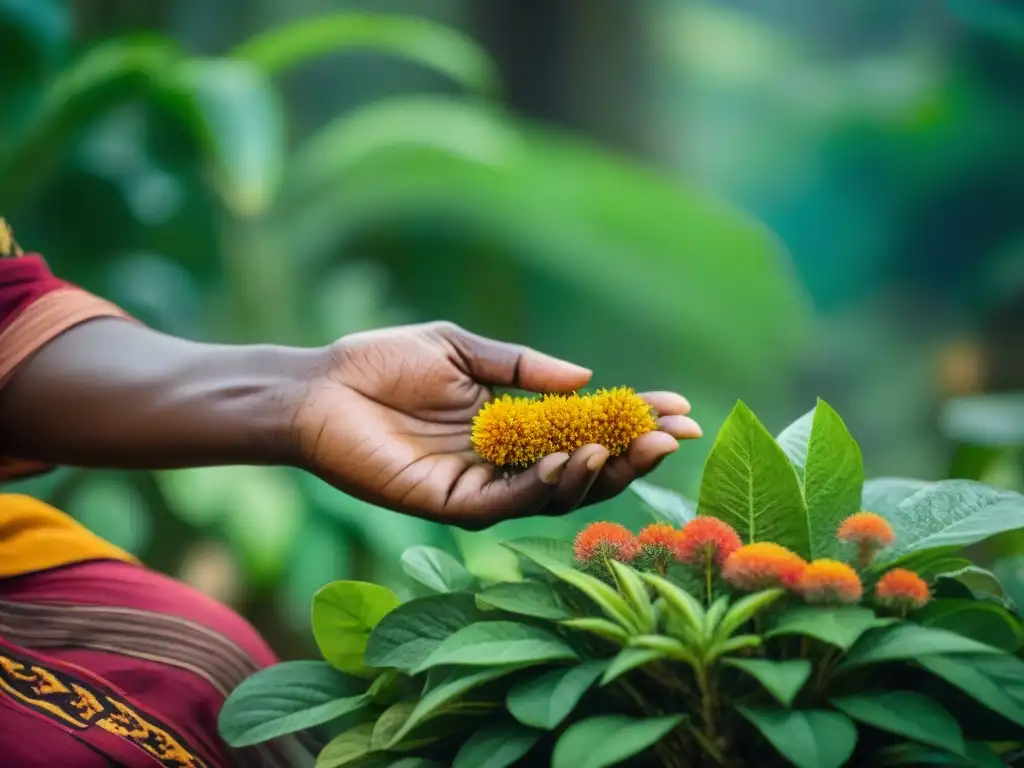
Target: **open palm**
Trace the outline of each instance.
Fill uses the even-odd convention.
[[[643,395],[659,414],[659,430],[640,437],[623,456],[611,457],[603,446],[587,445],[571,454],[550,454],[526,471],[508,474],[482,463],[471,448],[471,419],[492,395],[491,386],[512,387],[535,392],[569,392],[588,384],[591,371],[520,346],[479,337],[449,323],[432,323],[367,332],[346,337],[333,346],[330,365],[313,382],[296,418],[297,434],[311,470],[347,493],[381,506],[467,528],[480,528],[510,517],[560,513],[619,494],[636,478],[646,474],[678,446],[677,440],[701,436],[700,428],[686,416],[690,404],[681,396],[667,391]]]

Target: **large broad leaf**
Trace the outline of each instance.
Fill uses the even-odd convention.
[[[543,561],[550,560],[568,567],[574,567],[576,563],[571,543],[558,539],[543,537],[524,537],[503,542],[503,546],[532,563],[539,559]]]
[[[576,660],[577,654],[560,636],[547,629],[514,622],[494,621],[473,624],[460,630],[442,642],[426,660],[419,665],[417,672],[441,665],[489,666]]]
[[[915,622],[928,626],[948,630],[985,644],[1014,653],[1021,645],[1021,622],[1003,606],[993,602],[968,599],[940,599],[931,601],[924,609],[917,612],[914,617]]]
[[[364,675],[368,673],[364,660],[364,654],[370,634],[379,621],[400,604],[398,597],[386,588],[375,584],[352,581],[338,581],[324,586],[315,594],[312,609],[312,627],[315,640],[325,659],[338,669],[351,674]]]
[[[470,89],[490,93],[497,89],[499,78],[496,66],[484,50],[458,31],[419,17],[377,14],[335,13],[315,17],[273,28],[248,40],[233,51],[232,55],[245,60],[270,73],[276,73],[321,55],[342,50],[371,50],[399,56],[440,72]]]
[[[551,670],[519,683],[509,691],[506,702],[509,711],[519,722],[532,727],[547,730],[555,729],[571,712],[581,698],[608,666],[605,661],[590,661],[574,667]]]
[[[805,659],[777,661],[762,659],[727,659],[723,662],[753,677],[784,706],[790,706],[812,672],[811,663]]]
[[[840,669],[847,670],[871,663],[914,660],[926,655],[945,654],[1003,654],[1001,650],[949,631],[904,622],[875,630],[861,638],[848,654]]]
[[[767,637],[797,634],[812,637],[847,651],[867,630],[886,622],[877,617],[870,609],[856,606],[822,607],[802,606],[788,610],[780,616],[766,633]]]
[[[491,725],[479,730],[463,743],[452,764],[452,768],[505,768],[514,764],[528,752],[538,740],[540,732],[516,723],[506,722]]]
[[[287,150],[284,112],[275,87],[264,74],[243,62],[226,59],[194,59],[185,60],[169,70],[163,84],[167,96],[203,143],[214,171],[213,182],[226,203],[235,213],[245,216],[256,216],[266,212],[276,198]]]
[[[958,688],[988,708],[1019,725],[1024,726],[1024,706],[1021,701],[1011,696],[1007,689],[1008,681],[997,676],[998,669],[982,663],[978,665],[975,658],[968,654],[961,656],[950,656],[936,654],[921,656],[915,660],[920,666]]]
[[[746,405],[739,401],[722,427],[707,459],[701,484],[698,512],[702,515],[716,517],[732,525],[745,542],[770,541],[786,546],[805,557],[810,556],[810,531],[803,497],[795,470],[783,451]]]
[[[697,516],[697,505],[674,491],[656,486],[641,480],[634,480],[628,488],[641,499],[654,513],[657,519],[680,528]]]
[[[898,505],[919,491],[932,485],[930,481],[896,477],[871,478],[865,482],[863,488],[861,505],[864,510],[874,512],[889,517]]]
[[[442,668],[431,670],[428,674],[426,686],[423,694],[403,725],[403,729],[397,735],[400,739],[408,731],[429,719],[435,717],[455,699],[478,687],[522,669],[523,665],[509,665],[483,668],[484,669],[457,667]]]
[[[733,375],[760,382],[785,366],[779,361],[797,352],[807,326],[806,305],[789,270],[779,267],[785,258],[776,239],[761,226],[714,199],[571,138],[524,125],[498,110],[441,98],[414,97],[382,102],[350,113],[321,131],[298,151],[290,176],[288,215],[296,250],[324,260],[368,229],[427,219],[442,224],[457,223],[459,236],[478,244],[482,239],[502,244],[494,254],[519,270],[528,269],[571,284],[672,344],[681,344],[719,364],[718,375]],[[759,323],[737,323],[735,305],[759,316]],[[687,301],[679,301],[679,286],[687,286]],[[714,299],[728,293],[729,303]]]
[[[820,399],[815,408],[781,433],[777,441],[793,464],[802,479],[810,537],[811,557],[816,558],[836,556],[839,545],[835,535],[842,520],[860,509],[864,474],[862,456],[859,447],[836,411]]]
[[[258,672],[241,683],[231,694],[220,711],[218,722],[220,734],[229,745],[236,747],[247,746],[320,725],[362,708],[370,701],[366,695],[352,695],[352,681],[322,661],[292,661],[278,664]]]
[[[564,602],[552,585],[544,582],[527,580],[519,582],[505,582],[492,585],[476,596],[478,604],[516,614],[557,621],[571,618],[572,614],[568,610]]]
[[[426,597],[413,600],[400,606],[383,618],[371,634],[365,650],[365,664],[376,667],[391,667],[409,672],[417,668],[440,644],[458,631],[476,622],[486,620],[487,616],[477,608],[473,596],[466,594],[452,594]]]
[[[776,750],[798,768],[838,768],[846,763],[856,746],[857,734],[854,724],[843,714],[820,710],[764,710],[738,706],[738,711],[757,728]]]
[[[683,720],[683,716],[654,717],[638,719],[617,715],[609,715],[589,718],[573,724],[561,736],[555,746],[552,757],[551,768],[601,768],[616,765],[656,744]]]
[[[473,591],[477,585],[475,579],[458,560],[448,553],[436,547],[419,546],[407,549],[402,555],[400,561],[403,570],[409,577],[438,593]]]
[[[909,738],[918,742],[942,748],[959,754],[963,753],[964,743],[960,727],[955,718],[932,698],[910,691],[883,691],[857,694],[831,699],[831,704],[854,720],[862,722],[875,728]]]
[[[901,502],[892,510],[884,512],[896,534],[896,543],[892,549],[886,551],[886,559],[894,559],[906,553],[941,547],[969,545],[1006,531],[1024,528],[1024,495],[994,488],[976,482],[963,480],[952,480],[935,483],[921,489]]]

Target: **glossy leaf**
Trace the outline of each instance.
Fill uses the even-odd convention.
[[[1013,653],[1021,646],[1022,634],[1020,621],[1003,606],[992,602],[973,600],[943,599],[933,601],[915,614],[914,621],[924,625],[948,630],[985,644]]]
[[[876,617],[871,610],[857,606],[823,607],[802,606],[788,610],[782,614],[764,636],[769,637],[797,634],[815,638],[844,650],[848,650],[866,631],[884,622]]]
[[[706,463],[702,479],[698,509],[700,514],[721,519],[734,527],[744,542],[772,541],[792,549],[803,557],[810,556],[811,540],[806,507],[797,476],[792,464],[772,437],[746,405],[740,402],[736,406],[719,432]]]
[[[371,721],[356,726],[339,735],[327,744],[317,757],[316,762],[316,768],[338,768],[349,765],[371,753],[371,738],[375,724]]]
[[[940,547],[967,546],[1006,531],[1024,528],[1024,496],[1010,491],[999,490],[976,482],[963,480],[949,480],[928,485],[902,501],[894,509],[884,512],[896,534],[896,542],[893,548],[884,552],[887,561],[908,553]]]
[[[863,636],[850,651],[840,668],[846,670],[866,664],[900,660],[915,660],[925,655],[948,654],[1002,654],[1000,650],[955,633],[940,629],[921,626],[907,622],[903,622],[876,630]]]
[[[383,618],[401,603],[394,593],[382,586],[356,581],[338,581],[324,586],[315,594],[312,609],[312,625],[314,637],[323,656],[333,666],[343,672],[359,675],[368,675],[364,660],[364,654],[371,631]]]
[[[862,490],[862,509],[888,517],[898,505],[918,492],[932,485],[930,482],[916,479],[893,477],[883,477],[866,480]]]
[[[664,658],[664,656],[660,651],[649,648],[628,647],[621,650],[609,663],[600,681],[601,686],[607,685],[629,672],[642,667],[654,661]]]
[[[416,668],[444,641],[458,631],[470,625],[487,619],[487,615],[478,609],[472,595],[463,594],[433,596],[415,599],[399,606],[382,619],[372,632],[366,647],[365,658],[367,664],[376,667],[391,667],[409,672]]]
[[[471,735],[463,744],[455,757],[452,768],[506,768],[516,763],[534,746],[540,735],[538,731],[515,723],[505,722],[487,726]]]
[[[689,593],[673,584],[663,577],[649,573],[642,573],[641,577],[655,589],[666,604],[688,630],[699,636],[703,633],[705,612],[699,602]]]
[[[641,630],[641,620],[623,597],[613,588],[596,578],[571,567],[562,565],[539,554],[535,554],[530,559],[553,576],[577,589],[597,605],[608,618],[619,625],[628,632]]]
[[[1006,681],[995,676],[991,670],[976,664],[969,654],[961,656],[949,656],[937,653],[920,656],[915,659],[916,663],[933,674],[961,690],[986,707],[1019,725],[1024,727],[1024,705],[1009,695],[1006,689]]]
[[[505,621],[475,623],[458,631],[443,641],[416,670],[421,671],[441,665],[488,666],[575,660],[578,655],[560,636],[549,630],[529,625]]]
[[[778,661],[762,659],[725,659],[723,663],[739,670],[753,677],[773,696],[784,706],[789,707],[812,672],[811,662],[805,659]]]
[[[677,493],[668,489],[659,487],[642,480],[634,480],[628,488],[648,507],[653,511],[656,519],[674,526],[680,528],[697,516],[696,504]]]
[[[959,724],[949,712],[933,699],[915,692],[893,690],[861,693],[830,699],[831,704],[852,719],[878,729],[959,754],[964,752],[964,742]]]
[[[857,740],[857,731],[852,722],[843,714],[821,710],[764,710],[738,706],[737,710],[756,727],[778,752],[798,768],[838,768],[844,765],[854,750]]]
[[[785,592],[780,589],[771,589],[744,596],[738,600],[731,606],[717,626],[712,628],[719,640],[725,640],[761,612],[776,602]]]
[[[628,642],[630,635],[617,624],[602,618],[580,618],[561,621],[562,626],[596,635],[616,644],[624,645]]]
[[[473,591],[477,586],[475,579],[458,560],[448,553],[436,547],[419,546],[406,549],[400,559],[402,570],[411,578],[438,593]]]
[[[469,89],[487,92],[496,90],[499,78],[496,68],[487,54],[470,39],[452,28],[418,17],[379,14],[336,13],[314,17],[274,28],[249,39],[233,51],[232,55],[271,73],[276,73],[316,57],[341,50],[377,51],[402,57],[442,73]]]
[[[607,715],[588,718],[573,724],[562,734],[555,746],[552,757],[551,768],[602,768],[615,765],[644,751],[658,742],[683,720],[683,716],[653,717],[638,719],[617,715]]]
[[[352,681],[323,661],[289,661],[261,670],[245,680],[231,693],[219,713],[218,726],[222,738],[233,747],[244,747],[324,724],[363,707],[370,701],[365,694],[352,695]]]
[[[556,621],[572,617],[562,599],[551,585],[543,582],[527,580],[519,582],[502,582],[490,586],[476,596],[477,603],[511,613]]]
[[[564,540],[542,537],[524,537],[502,542],[502,545],[516,554],[533,562],[535,557],[548,561],[553,561],[567,567],[575,567],[575,561],[572,545]]]
[[[648,593],[647,586],[635,570],[629,566],[612,560],[608,564],[620,593],[625,596],[633,613],[637,619],[637,629],[642,632],[654,632],[657,620],[652,602]]]
[[[524,725],[544,730],[552,730],[562,723],[571,713],[578,702],[608,667],[605,661],[590,661],[573,667],[551,670],[516,684],[508,693],[506,703],[508,710],[516,720]]]

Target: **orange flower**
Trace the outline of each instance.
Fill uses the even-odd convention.
[[[881,548],[892,544],[895,539],[895,534],[889,522],[883,516],[869,512],[859,512],[846,518],[839,527],[837,534],[838,539],[843,542],[859,545],[867,544],[875,548]]]
[[[673,547],[675,556],[678,560],[692,565],[704,567],[710,560],[721,567],[728,557],[741,547],[742,543],[736,531],[728,524],[714,517],[702,516],[689,521],[678,534]]]
[[[598,558],[608,558],[628,563],[635,559],[639,552],[639,545],[631,532],[620,524],[609,522],[596,522],[589,525],[578,534],[574,543],[574,553],[578,562],[586,563]]]
[[[917,574],[907,569],[899,568],[894,568],[883,575],[877,584],[875,589],[877,600],[883,605],[903,609],[916,609],[925,605],[930,599],[931,595],[927,583]]]
[[[549,454],[559,452],[570,453],[586,444],[601,444],[614,456],[622,454],[637,437],[657,429],[656,415],[650,405],[628,387],[597,390],[594,394],[550,394],[534,399],[505,395],[484,405],[473,419],[471,438],[474,449],[485,460],[495,466],[529,466]]]
[[[807,602],[814,603],[836,602],[843,603],[853,603],[859,600],[863,592],[861,581],[855,570],[846,563],[829,559],[818,559],[810,563],[804,571],[795,589]]]
[[[680,536],[680,531],[665,523],[653,523],[642,529],[637,537],[637,542],[643,550],[671,550],[675,541]]]
[[[769,542],[759,542],[738,548],[724,561],[723,576],[731,584],[740,589],[752,591],[781,586],[789,588],[796,585],[807,566],[806,562],[799,556],[783,546]]]

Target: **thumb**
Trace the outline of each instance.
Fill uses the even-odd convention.
[[[591,370],[545,354],[524,346],[482,337],[458,327],[446,325],[443,335],[456,349],[467,373],[477,382],[490,386],[507,386],[534,392],[567,392],[581,388],[589,382],[592,375]]]

